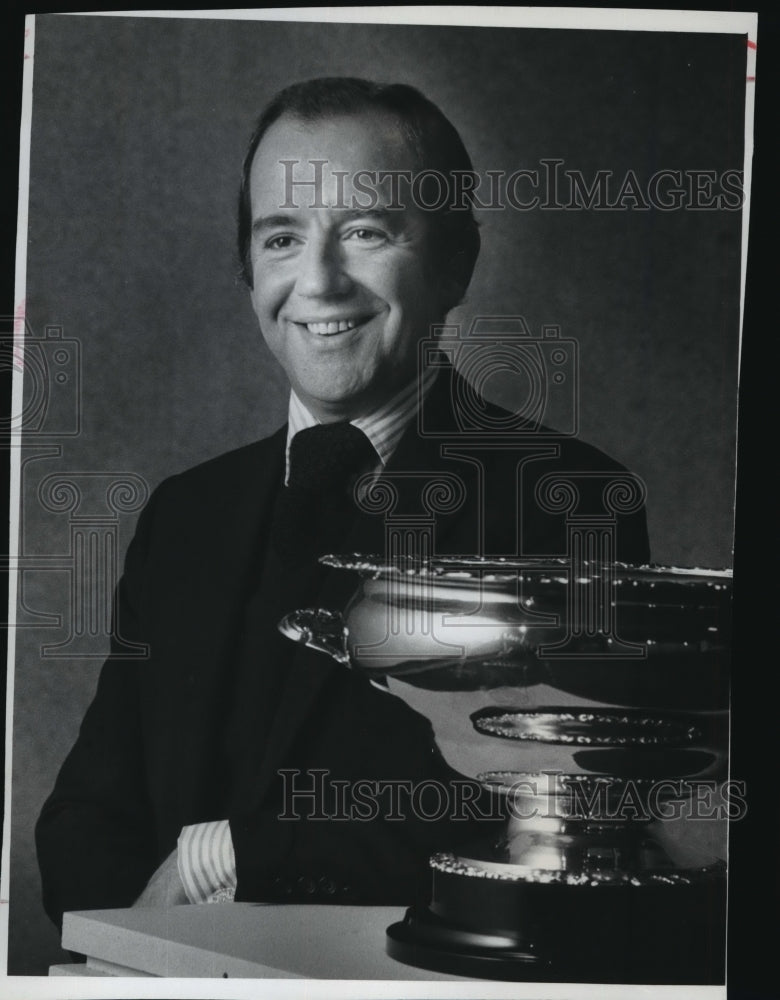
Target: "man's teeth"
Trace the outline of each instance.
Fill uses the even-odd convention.
[[[357,325],[357,321],[353,320],[342,320],[338,321],[310,323],[305,324],[308,331],[315,334],[323,335],[327,335],[345,332],[352,329]]]

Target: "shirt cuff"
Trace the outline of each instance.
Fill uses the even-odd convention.
[[[185,892],[190,903],[218,902],[233,900],[237,880],[235,857],[229,823],[226,819],[183,827],[178,840],[177,861],[179,873]]]

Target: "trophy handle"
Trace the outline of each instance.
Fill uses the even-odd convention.
[[[279,622],[278,627],[281,633],[292,640],[329,655],[337,662],[346,666],[352,667],[346,643],[348,631],[341,614],[327,609],[301,609],[289,613]]]

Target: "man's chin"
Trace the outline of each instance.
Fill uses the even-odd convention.
[[[296,389],[297,394],[314,416],[323,422],[332,422],[338,420],[351,420],[370,412],[381,404],[381,393],[362,386],[341,386],[331,383],[326,386]]]

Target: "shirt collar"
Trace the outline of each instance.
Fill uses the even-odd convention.
[[[429,367],[424,373],[421,383],[416,379],[380,407],[368,414],[356,418],[349,422],[364,432],[377,453],[376,472],[380,472],[388,462],[399,442],[408,424],[417,412],[419,400],[429,393],[439,369]],[[289,478],[289,459],[291,442],[296,433],[320,422],[291,389],[288,411],[288,428],[285,461],[285,485]]]

